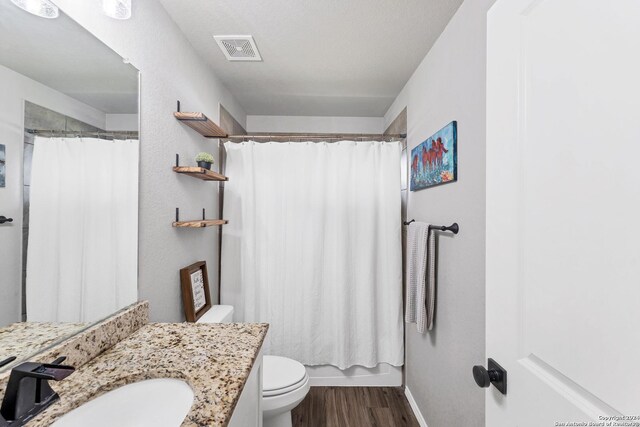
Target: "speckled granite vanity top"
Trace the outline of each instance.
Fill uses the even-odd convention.
[[[0,329],[0,361],[11,356],[16,356],[20,359],[24,358],[48,346],[61,339],[68,337],[89,325],[85,323],[63,323],[41,322],[21,322],[14,323]]]
[[[176,378],[185,380],[194,389],[194,403],[182,426],[227,426],[255,360],[258,355],[268,328],[268,324],[204,324],[182,323],[168,324],[148,323],[92,360],[78,368],[75,373],[63,381],[51,385],[60,395],[62,399],[30,422],[27,426],[40,427],[48,426],[60,416],[102,394],[123,385],[150,378]]]

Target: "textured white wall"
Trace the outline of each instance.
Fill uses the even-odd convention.
[[[313,133],[382,133],[384,130],[384,118],[380,117],[338,117],[316,116],[285,116],[247,115],[247,128],[248,133],[255,132],[289,132],[302,133],[306,132]]]
[[[122,131],[137,131],[139,127],[139,114],[106,114],[106,121],[105,130]]]
[[[151,321],[181,321],[183,317],[179,276],[179,269],[199,260],[207,261],[213,299],[217,301],[217,228],[191,229],[177,229],[171,227],[176,207],[180,207],[181,219],[199,218],[204,207],[211,218],[217,216],[218,204],[217,185],[174,174],[171,169],[175,161],[175,154],[179,153],[183,162],[191,162],[194,155],[201,151],[208,151],[217,156],[217,141],[206,139],[173,118],[177,99],[182,100],[183,111],[202,111],[214,120],[218,121],[218,102],[222,103],[241,124],[245,124],[245,113],[200,57],[196,53],[159,2],[148,0],[134,1],[133,17],[125,22],[111,19],[101,14],[101,1],[56,0],[56,5],[141,71],[141,108],[140,113],[141,133],[139,240],[139,297],[150,301]]]
[[[418,334],[413,324],[406,328],[406,382],[429,427],[467,426],[484,426],[484,391],[476,386],[471,375],[472,365],[485,363],[485,189],[486,13],[495,0],[467,0],[462,5],[385,116],[388,124],[406,105],[408,117],[408,146],[410,150],[452,120],[458,121],[458,182],[409,193],[408,204],[408,218],[440,224],[460,223],[460,233],[454,237],[443,233],[439,239],[437,309],[434,330],[424,335]]]
[[[0,65],[0,144],[5,144],[6,156],[6,187],[0,189],[0,214],[15,220],[0,226],[0,327],[12,322],[19,321],[21,309],[22,228],[23,187],[24,101],[26,100],[101,128],[105,126],[105,117],[104,113]]]

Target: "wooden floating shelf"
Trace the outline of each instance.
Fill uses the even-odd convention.
[[[214,220],[205,220],[183,221],[176,221],[172,223],[173,228],[174,227],[199,228],[207,227],[212,226],[218,226],[223,225],[229,222],[226,220],[220,220],[216,219]]]
[[[223,175],[201,167],[173,166],[173,171],[180,174],[184,174],[192,177],[206,181],[226,181],[229,179]]]
[[[179,112],[174,112],[175,118],[198,132],[205,137],[210,138],[223,138],[227,137],[227,133],[215,123],[208,118],[207,116],[200,112]]]

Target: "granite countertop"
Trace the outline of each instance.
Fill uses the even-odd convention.
[[[91,324],[85,323],[64,323],[42,322],[21,322],[14,323],[0,329],[0,361],[12,356],[16,356],[20,360],[24,359],[61,339],[68,337]]]
[[[173,323],[149,323],[83,366],[62,382],[49,382],[62,398],[27,424],[31,427],[47,427],[62,415],[98,396],[123,385],[153,378],[173,378],[185,380],[194,389],[194,403],[182,426],[227,426],[268,330],[268,324],[231,323],[213,324]]]

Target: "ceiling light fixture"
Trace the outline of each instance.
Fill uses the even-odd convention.
[[[37,16],[50,19],[57,18],[59,15],[59,9],[51,1],[47,0],[11,0],[13,4],[26,11]]]
[[[115,19],[124,20],[131,18],[131,0],[102,0],[102,7],[105,14],[110,17]]]

